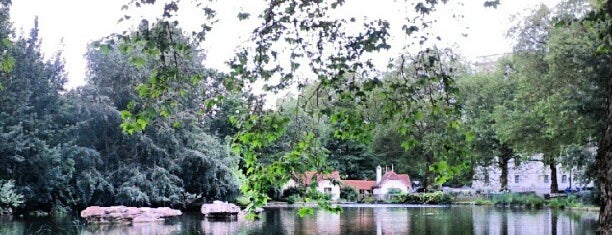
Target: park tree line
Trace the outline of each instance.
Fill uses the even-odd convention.
[[[457,186],[470,184],[476,167],[494,165],[502,169],[502,189],[507,186],[508,162],[512,159],[520,161],[540,153],[552,172],[551,190],[558,190],[555,175],[557,163],[579,167],[595,167],[590,149],[598,146],[606,120],[606,97],[611,64],[605,34],[608,26],[599,22],[602,6],[569,0],[552,10],[542,5],[508,32],[517,42],[512,53],[500,59],[493,70],[476,70],[450,49],[428,46],[416,53],[408,53],[395,59],[387,72],[376,72],[366,54],[390,48],[387,43],[389,24],[382,19],[363,24],[355,35],[341,30],[355,23],[353,19],[331,20],[324,16],[344,2],[320,3],[316,1],[274,1],[259,18],[264,22],[254,31],[253,48],[243,48],[230,63],[232,71],[225,74],[202,66],[204,55],[197,47],[211,27],[190,35],[180,29],[178,22],[169,20],[176,13],[177,4],[167,4],[158,23],[145,21],[133,32],[110,36],[90,45],[87,55],[88,71],[85,86],[69,91],[62,89],[66,79],[60,54],[47,61],[40,52],[37,26],[27,37],[14,38],[7,11],[11,3],[4,0],[0,48],[6,56],[0,60],[3,72],[0,114],[0,178],[15,185],[14,190],[24,196],[24,208],[61,212],[89,205],[158,205],[183,207],[190,203],[217,199],[232,200],[242,194],[255,208],[278,193],[274,191],[292,176],[310,170],[322,171],[339,170],[344,179],[373,179],[375,165],[393,165],[395,170],[422,181],[425,190],[436,190],[443,184]],[[300,94],[277,99],[274,110],[267,108],[261,96],[252,92],[255,81],[267,81],[265,91],[274,92],[296,85]],[[424,18],[441,5],[437,1],[415,4],[415,11]],[[412,22],[403,28],[408,36],[427,39],[419,26],[424,22]],[[290,55],[281,54],[273,44],[282,40],[294,49]],[[296,72],[301,66],[313,72],[314,76]],[[342,49],[319,46],[326,43],[339,43]],[[214,19],[214,10],[206,8],[206,13]],[[292,63],[279,63],[287,55]],[[248,14],[237,14],[242,19],[250,18]],[[493,6],[499,2],[489,1],[484,5]]]

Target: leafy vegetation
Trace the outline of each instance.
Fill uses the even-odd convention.
[[[0,195],[4,206],[61,213],[89,205],[146,205],[183,207],[216,199],[233,200],[237,198],[251,210],[264,206],[270,198],[285,196],[291,201],[317,202],[320,207],[337,212],[342,210],[329,202],[329,196],[318,192],[314,183],[282,196],[281,186],[307,171],[327,173],[338,169],[346,179],[372,179],[376,165],[393,165],[396,170],[422,182],[424,192],[436,191],[443,185],[469,185],[477,167],[497,166],[502,170],[500,181],[503,191],[508,188],[508,162],[513,159],[519,162],[541,153],[551,172],[551,191],[557,191],[556,164],[562,161],[569,169],[588,168],[580,178],[587,182],[596,177],[593,169],[598,166],[605,200],[612,199],[606,161],[612,141],[598,143],[607,124],[606,94],[610,94],[610,1],[599,1],[591,6],[587,1],[569,0],[554,9],[541,6],[509,31],[517,43],[513,52],[497,61],[494,70],[472,68],[450,49],[440,48],[425,28],[430,27],[428,15],[446,1],[424,1],[413,5],[418,17],[402,25],[406,35],[416,41],[417,49],[395,58],[385,72],[373,65],[374,53],[390,48],[390,23],[385,19],[357,20],[353,17],[330,17],[345,1],[270,1],[257,18],[260,23],[249,40],[229,63],[231,71],[224,73],[201,66],[205,56],[199,49],[215,20],[215,11],[205,4],[199,5],[207,17],[200,32],[185,34],[173,17],[179,9],[173,0],[163,8],[163,15],[155,22],[143,21],[137,29],[102,39],[89,47],[87,85],[65,92],[66,77],[60,53],[48,60],[41,56],[37,22],[27,37],[13,37],[8,18],[9,1],[0,1],[0,72],[8,78],[0,82],[0,179],[5,180]],[[440,192],[397,195],[393,201],[404,203],[450,203],[451,197]],[[541,208],[545,202],[532,195],[501,194],[494,203]],[[264,92],[273,93],[294,89],[298,94],[279,98],[274,108],[252,88],[260,83]],[[575,203],[568,198],[551,201],[550,206],[567,206]],[[342,188],[342,196],[350,200],[356,197],[354,189]],[[128,9],[157,1],[132,1]],[[591,153],[597,146],[600,154],[596,165]],[[612,207],[603,220],[612,225]],[[251,14],[242,11],[237,17],[246,21]],[[299,215],[312,214],[312,209],[304,208]],[[499,1],[487,1],[493,7]]]
[[[437,191],[439,192],[428,193],[406,194],[395,195],[392,199],[393,204],[394,203],[417,204],[451,204],[454,200],[452,196],[449,194]]]
[[[13,209],[22,206],[25,201],[24,199],[24,195],[16,192],[14,183],[13,179],[8,181],[0,181],[0,214],[4,214],[4,212],[11,213]]]
[[[354,202],[357,201],[358,197],[358,193],[356,189],[350,186],[343,186],[345,187],[341,187],[340,194],[340,198],[350,202]]]
[[[519,206],[531,208],[542,208],[546,204],[545,199],[534,194],[514,193],[502,193],[504,194],[495,195],[492,199],[493,204],[497,205],[508,206]]]

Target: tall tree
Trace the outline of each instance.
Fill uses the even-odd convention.
[[[2,141],[0,149],[2,157],[1,178],[14,179],[16,184],[24,192],[27,201],[26,205],[33,207],[61,207],[66,201],[66,188],[74,170],[73,159],[66,153],[69,149],[67,144],[62,143],[60,137],[65,127],[55,122],[61,107],[61,98],[60,93],[66,78],[59,56],[55,61],[45,61],[40,52],[40,40],[38,34],[38,24],[36,20],[28,38],[18,38],[13,46],[2,45],[14,60],[16,66],[9,74],[11,78],[3,83],[3,88],[0,92],[0,120],[1,126],[0,130]]]
[[[602,201],[599,218],[600,230],[603,234],[608,234],[612,233],[612,146],[612,73],[608,73],[603,76],[606,80],[606,114],[604,131],[599,146],[596,158],[600,182]],[[588,26],[596,26],[600,27],[597,34],[601,41],[599,49],[600,54],[609,55],[612,48],[612,1],[608,0],[596,1],[595,11],[588,15],[581,23]],[[610,57],[606,58],[605,63],[612,64]]]
[[[357,100],[364,99],[366,94],[373,86],[356,86],[349,74],[367,74],[365,83],[371,83],[377,80],[374,71],[372,60],[367,54],[389,48],[389,23],[386,19],[361,20],[351,16],[345,17],[330,17],[336,10],[344,6],[345,1],[289,0],[291,1],[270,1],[259,15],[260,25],[254,30],[251,44],[247,44],[245,49],[238,52],[231,64],[232,71],[224,83],[226,88],[232,90],[245,90],[256,81],[267,81],[267,90],[274,91],[285,88],[292,84],[302,87],[310,80],[315,80],[327,88],[338,91],[343,100]],[[234,123],[240,127],[234,139],[233,149],[248,162],[246,180],[242,190],[251,200],[251,208],[260,206],[266,201],[261,182],[269,178],[294,173],[295,170],[306,170],[309,163],[318,164],[319,161],[307,162],[298,168],[278,169],[272,171],[261,166],[258,151],[280,138],[285,129],[280,126],[287,124],[274,113],[258,109],[262,105],[256,105],[236,116]],[[150,104],[169,101],[165,97],[174,92],[172,83],[176,81],[188,81],[188,77],[171,62],[183,56],[171,40],[173,34],[165,30],[164,38],[130,37],[126,44],[143,51],[154,50],[159,51],[156,71],[163,76],[153,76],[144,84],[155,92],[142,94]],[[434,11],[441,1],[419,1],[413,4],[417,18],[407,20],[402,26],[405,32],[422,44],[434,37],[422,29],[431,27],[427,15]],[[333,121],[350,124],[340,134],[349,137],[359,137],[358,133],[365,123],[346,110],[332,110],[331,116],[336,116]],[[166,24],[173,22],[179,6],[176,1],[171,1],[164,6],[162,21]],[[297,144],[296,153],[315,153],[317,148],[309,143]],[[199,5],[208,17],[208,22],[213,21],[215,11],[205,4]],[[197,39],[202,39],[210,29],[210,25],[206,23],[203,31],[195,33]],[[141,125],[149,122],[153,118],[143,115],[138,115]],[[302,68],[312,72],[304,77],[298,76],[296,72]],[[432,76],[439,78],[446,85],[450,84],[451,78],[444,76]],[[132,1],[136,7],[156,1]],[[485,6],[496,6],[500,1],[485,1]],[[247,19],[249,14],[241,13],[237,14],[239,19]],[[139,41],[151,42],[139,48]],[[283,53],[287,47],[293,49],[288,53]],[[396,91],[407,87],[393,87]],[[443,86],[439,89],[447,90],[449,86]],[[427,58],[436,60],[436,56]],[[425,79],[424,83],[432,81]]]
[[[572,4],[566,3],[559,6],[561,10],[551,11],[542,6],[524,21],[527,22],[537,22],[514,29],[519,35],[512,61],[514,70],[509,75],[510,79],[514,79],[517,88],[513,99],[496,109],[496,116],[502,121],[497,123],[501,140],[511,145],[513,149],[529,155],[543,154],[542,161],[550,167],[551,183],[551,192],[558,192],[557,175],[557,164],[562,159],[558,159],[564,149],[575,144],[585,146],[591,144],[596,137],[595,131],[601,124],[603,101],[592,94],[602,94],[603,86],[600,77],[608,71],[608,66],[602,66],[598,61],[604,58],[596,54],[597,44],[591,30],[574,24],[552,27],[560,19],[576,19],[584,9],[568,9]]]
[[[500,122],[494,114],[495,110],[498,106],[503,106],[507,101],[513,99],[515,87],[514,81],[508,77],[508,73],[513,69],[507,58],[502,58],[498,63],[497,67],[493,72],[485,71],[478,71],[474,74],[465,76],[457,80],[459,90],[459,102],[463,105],[462,109],[466,120],[466,126],[474,135],[471,151],[474,157],[474,165],[484,167],[494,165],[500,169],[501,173],[499,181],[501,185],[501,190],[504,191],[508,189],[508,165],[509,161],[517,156],[517,155],[508,142],[503,142],[497,134],[503,130],[496,129],[496,123]]]

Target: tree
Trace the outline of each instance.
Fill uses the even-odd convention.
[[[223,84],[226,89],[243,91],[256,81],[268,81],[266,88],[271,91],[276,91],[292,84],[303,87],[308,78],[296,76],[297,69],[304,65],[308,71],[313,72],[309,76],[327,88],[338,91],[342,100],[361,100],[374,86],[367,85],[358,86],[348,74],[367,74],[367,80],[362,84],[373,84],[377,79],[374,74],[372,61],[364,55],[389,48],[388,39],[389,22],[383,19],[359,21],[353,17],[339,18],[329,17],[335,10],[344,5],[344,1],[326,1],[295,0],[291,1],[270,1],[259,17],[262,24],[253,31],[252,44],[237,53],[235,59],[230,62],[232,71]],[[320,160],[303,162],[284,169],[281,165],[263,168],[260,161],[259,151],[278,139],[285,130],[282,126],[288,123],[273,112],[261,110],[261,100],[255,100],[253,105],[235,117],[233,123],[241,129],[234,137],[233,148],[246,162],[246,181],[243,187],[243,192],[251,201],[249,208],[255,208],[265,203],[264,186],[270,178],[283,178],[282,174],[299,173],[310,168],[315,168],[320,164]],[[152,38],[145,36],[132,37],[123,41],[132,48],[143,51],[158,51],[156,73],[163,76],[151,76],[144,86],[151,89],[152,93],[140,94],[149,103],[167,102],[168,95],[181,88],[171,86],[174,81],[188,81],[188,77],[172,63],[185,55],[172,43],[173,33],[162,28],[164,37]],[[433,36],[421,30],[431,25],[424,18],[438,6],[439,1],[423,1],[413,4],[415,11],[419,16],[414,20],[410,20],[402,27],[408,35],[418,38],[422,44]],[[349,137],[358,137],[364,122],[344,110],[336,113],[333,109],[329,116],[334,117],[332,122],[350,123],[340,134]],[[318,146],[316,142],[302,142],[296,145],[294,156],[308,154],[319,160]],[[162,24],[178,23],[173,18],[179,6],[174,0],[164,6]],[[154,118],[140,113],[133,121],[127,120],[132,125],[138,122],[144,126]],[[204,30],[195,33],[195,39],[201,40],[210,29],[210,24],[204,24]],[[198,5],[210,19],[214,17],[214,11],[205,5]],[[137,7],[144,3],[155,3],[155,1],[134,1],[131,3]],[[448,77],[436,77],[448,85],[453,80]],[[500,1],[486,1],[484,6],[496,6]],[[291,53],[283,54],[285,46],[292,48]],[[247,19],[249,14],[239,13],[238,18]],[[450,170],[439,165],[438,171]],[[138,42],[144,42],[145,47],[138,47]],[[407,88],[402,86],[391,89],[398,90]],[[442,85],[443,90],[451,88]],[[451,122],[454,128],[458,122]],[[431,82],[425,78],[424,83]],[[436,56],[428,58],[436,60]],[[324,208],[330,208],[323,203]]]
[[[609,73],[602,77],[607,80],[606,85],[606,114],[604,131],[599,146],[596,158],[600,183],[602,202],[600,209],[599,221],[601,233],[610,233],[612,230],[612,171],[610,171],[612,164],[612,75]],[[598,37],[601,41],[597,51],[604,55],[609,55],[612,45],[611,41],[612,37],[612,26],[609,25],[612,20],[612,1],[598,1],[594,11],[590,15],[580,22],[584,25],[601,27],[597,32]],[[606,60],[606,64],[610,64],[610,57],[608,56]]]
[[[496,165],[501,170],[500,181],[502,191],[508,190],[508,164],[510,160],[517,157],[516,153],[509,144],[500,140],[499,133],[504,131],[499,129],[497,123],[501,122],[494,113],[498,106],[503,106],[508,100],[512,100],[514,95],[516,85],[513,80],[508,77],[508,72],[512,70],[509,58],[502,58],[498,63],[497,68],[491,73],[484,71],[462,77],[457,80],[459,91],[459,102],[463,105],[462,109],[466,119],[466,125],[470,132],[474,134],[474,141],[472,142],[471,151],[475,165],[484,167],[492,165]]]
[[[591,43],[595,38],[587,28],[571,24],[553,27],[557,19],[575,19],[583,9],[568,9],[566,4],[559,7],[564,11],[551,11],[543,7],[534,12],[525,22],[537,22],[513,29],[519,32],[518,43],[512,58],[512,69],[509,78],[515,80],[516,88],[515,95],[503,105],[495,110],[500,139],[519,152],[530,155],[543,154],[542,161],[550,167],[551,181],[551,192],[558,191],[556,165],[560,161],[559,157],[567,146],[576,145],[588,146],[596,137],[595,132],[600,126],[603,101],[592,94],[601,94],[603,86],[599,77],[609,69],[599,63],[602,57],[596,55],[597,43]]]
[[[421,163],[422,180],[425,190],[432,190],[444,183],[469,171],[471,162],[469,161],[465,145],[472,138],[461,126],[460,110],[454,90],[456,89],[453,78],[463,71],[459,60],[450,50],[440,50],[433,48],[422,52],[410,58],[403,58],[398,62],[397,74],[393,74],[387,79],[383,80],[382,104],[381,112],[387,115],[389,123],[396,127],[401,140],[401,147],[408,153],[408,157],[402,160],[408,165]]]
[[[16,66],[9,74],[11,79],[3,82],[3,88],[0,92],[0,122],[1,126],[0,131],[0,155],[3,156],[0,165],[0,178],[14,180],[17,190],[25,195],[27,208],[51,208],[60,210],[67,203],[68,183],[71,179],[74,168],[74,162],[70,155],[64,153],[70,150],[70,143],[62,143],[62,138],[57,138],[64,134],[64,128],[71,127],[61,125],[56,121],[60,112],[62,99],[60,93],[66,77],[63,71],[63,65],[58,55],[54,61],[47,61],[43,59],[39,49],[40,41],[38,34],[38,24],[36,20],[28,38],[18,38],[13,46],[3,45],[4,49],[14,60]]]

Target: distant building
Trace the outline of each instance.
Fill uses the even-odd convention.
[[[393,170],[385,172],[382,176],[382,168],[379,166],[377,166],[376,173],[376,181],[373,187],[373,193],[376,197],[381,198],[385,198],[388,194],[401,193],[408,193],[412,188],[412,183],[409,176],[406,174],[396,174]]]
[[[508,167],[508,190],[512,192],[534,192],[539,195],[550,194],[551,174],[549,166],[544,164],[541,160],[541,154],[532,159],[520,162],[520,165],[516,165],[514,159],[510,160]],[[477,191],[484,193],[490,193],[499,192],[501,189],[500,176],[501,178],[501,169],[496,166],[490,166],[488,167],[480,167],[476,168],[475,177],[472,183],[472,188]],[[593,186],[592,183],[585,185],[577,176],[578,171],[573,171],[571,175],[560,163],[556,165],[558,188],[562,191],[569,188],[573,189]]]
[[[379,199],[383,198],[387,198],[389,194],[398,193],[408,193],[412,188],[412,184],[410,178],[407,174],[397,174],[392,170],[387,170],[383,176],[382,171],[382,167],[377,165],[376,172],[376,178],[374,181],[370,180],[343,180],[342,184],[350,186],[356,189],[359,193],[359,200],[368,195],[372,195]]]
[[[313,179],[317,181],[317,190],[320,192],[330,194],[332,200],[338,200],[340,197],[340,186],[347,186],[352,187],[359,193],[358,200],[360,200],[369,195],[374,196],[379,199],[388,198],[389,194],[409,193],[412,188],[412,183],[409,176],[406,174],[396,174],[392,169],[386,171],[384,175],[382,173],[382,168],[377,165],[376,172],[376,180],[340,180],[340,174],[338,171],[334,171],[329,174],[316,173],[315,171],[309,171],[300,176],[295,177],[283,186],[283,191],[293,187],[301,187],[310,185]],[[338,181],[340,185],[334,183],[333,181]]]
[[[373,194],[372,189],[373,191],[373,186],[375,185],[375,181],[373,180],[342,180],[343,187],[344,186],[348,186],[353,188],[358,192],[358,196],[357,200],[360,201],[365,197]]]
[[[338,171],[334,171],[329,174],[324,174],[318,173],[314,171],[309,171],[298,177],[293,177],[297,179],[292,179],[287,183],[283,187],[283,191],[291,187],[302,186],[309,186],[314,178],[318,182],[317,190],[320,192],[325,193],[330,195],[332,200],[338,200],[340,197],[340,186],[337,184],[335,184],[331,181],[336,181],[340,182],[340,175]]]

